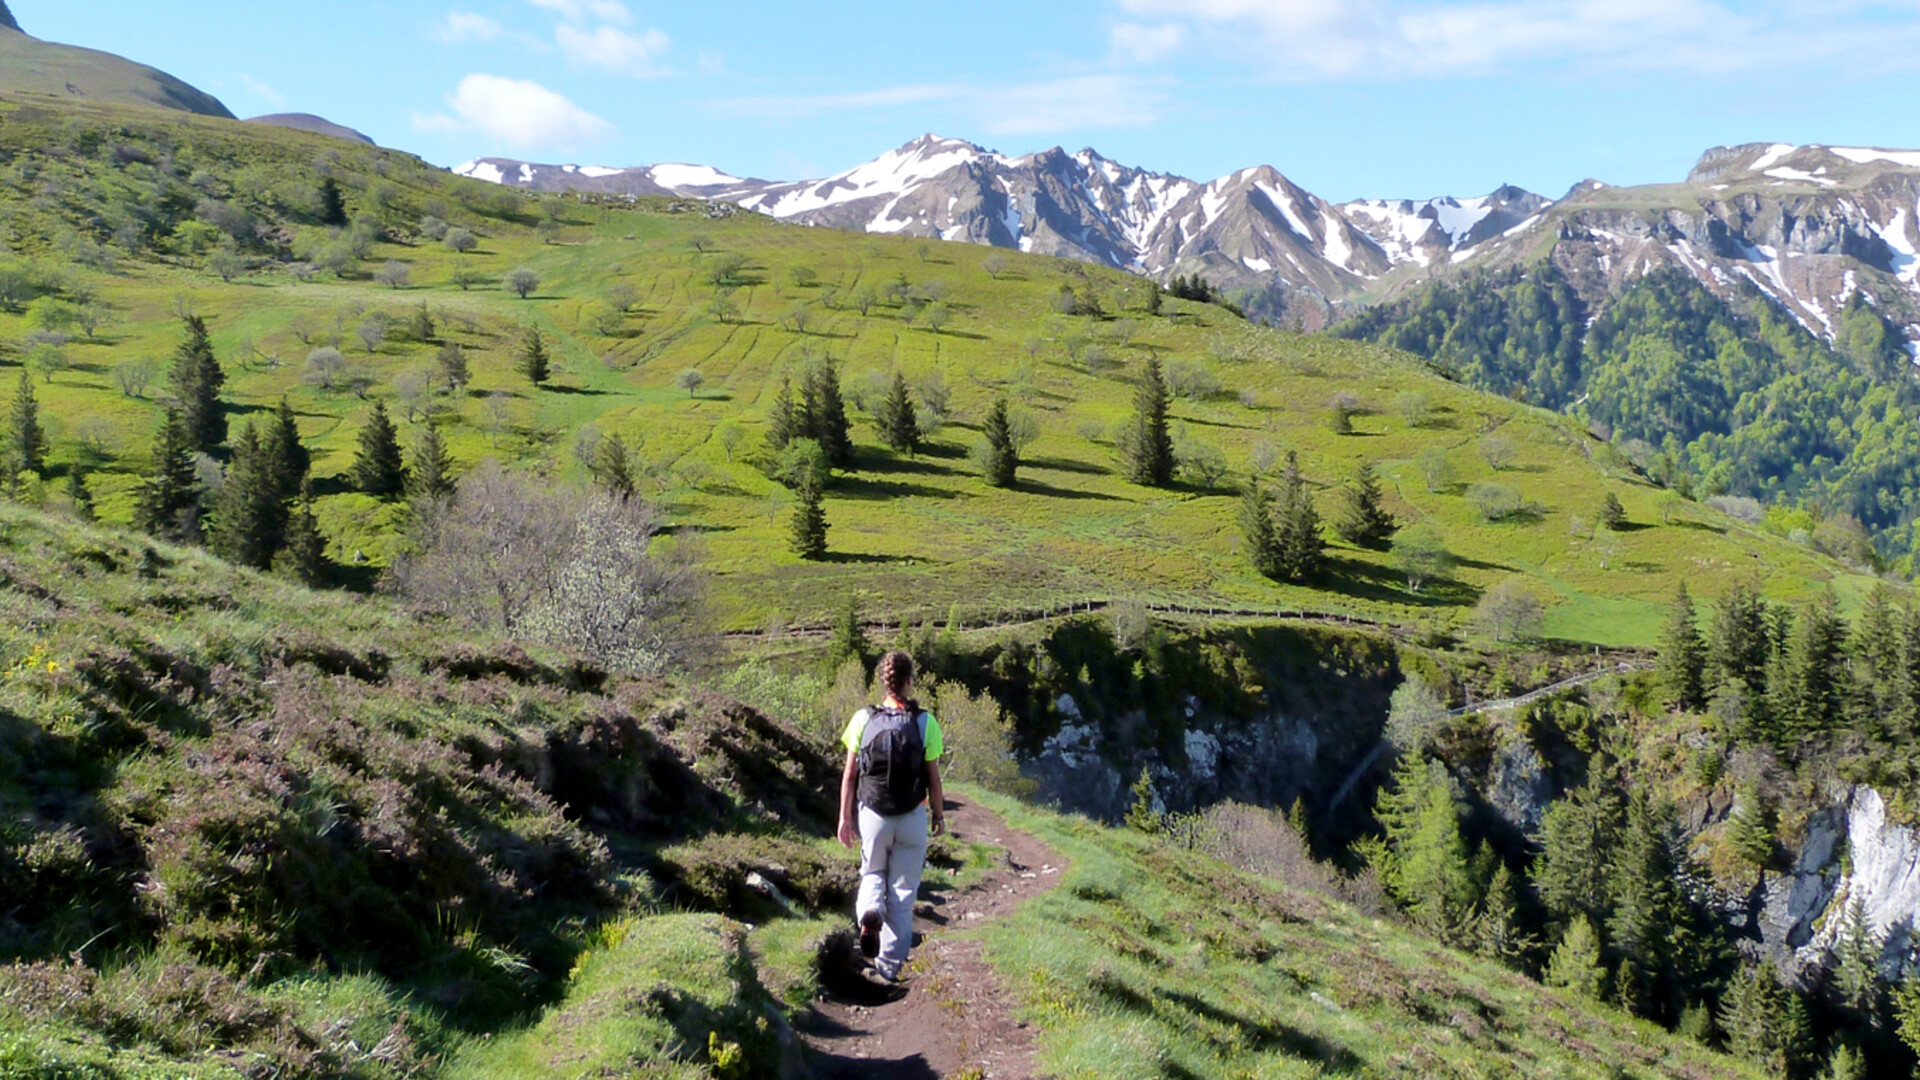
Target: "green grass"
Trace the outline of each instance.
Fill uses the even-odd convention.
[[[1235,873],[1203,856],[1152,839],[973,793],[1018,827],[1033,832],[1072,862],[1056,889],[981,931],[988,961],[1008,983],[1037,1031],[1040,1067],[1066,1080],[1112,1076],[1184,1078],[1313,1077],[1332,1075],[1617,1078],[1757,1076],[1740,1063],[1599,1004],[1568,997],[1493,963],[1449,950],[1394,924],[1364,916],[1341,904]]]
[[[226,285],[182,259],[121,262],[113,274],[73,272],[113,313],[98,340],[68,346],[75,368],[35,387],[55,431],[55,469],[75,461],[87,436],[105,444],[95,497],[108,520],[127,521],[160,405],[120,394],[111,372],[129,357],[167,358],[179,335],[172,312],[181,299],[211,319],[238,419],[288,396],[323,480],[320,517],[337,559],[379,567],[394,553],[399,513],[325,482],[348,467],[369,401],[304,385],[296,319],[322,329],[344,319],[344,351],[375,378],[369,397],[394,399],[395,377],[430,366],[435,345],[386,342],[364,357],[351,332],[366,310],[403,314],[425,302],[447,337],[469,349],[475,377],[467,395],[435,398],[444,435],[462,468],[491,455],[568,480],[586,477],[571,450],[582,428],[621,434],[655,472],[646,486],[714,571],[716,619],[728,630],[825,621],[850,593],[916,617],[943,616],[954,604],[975,625],[1017,612],[1112,598],[1266,611],[1348,613],[1399,623],[1458,621],[1479,590],[1510,574],[1530,579],[1555,603],[1549,630],[1574,642],[1649,645],[1664,601],[1683,578],[1710,597],[1730,574],[1764,574],[1774,595],[1800,597],[1848,576],[1809,551],[1688,504],[1660,525],[1655,489],[1631,475],[1565,419],[1444,383],[1405,357],[1364,345],[1255,328],[1216,308],[1169,300],[1165,318],[1143,314],[1144,283],[1125,274],[1019,255],[997,280],[985,271],[988,248],[936,243],[923,261],[918,241],[785,226],[752,214],[716,221],[654,201],[632,210],[567,203],[558,243],[544,244],[526,224],[471,213],[472,185],[391,165],[388,220],[401,232],[432,199],[484,234],[479,252],[462,257],[427,241],[379,245],[364,272],[392,259],[410,266],[412,286],[395,290],[353,278],[300,283],[267,267]],[[914,460],[883,450],[871,423],[857,418],[858,466],[827,494],[831,557],[807,564],[786,551],[790,497],[753,465],[765,412],[780,382],[812,353],[836,358],[849,392],[893,371],[944,377],[953,397],[949,422]],[[1318,587],[1279,586],[1256,576],[1240,553],[1233,495],[1261,448],[1298,451],[1326,518],[1338,514],[1339,489],[1363,460],[1378,464],[1399,520],[1433,525],[1464,560],[1453,587],[1412,594],[1377,552],[1335,548],[1336,570]],[[1234,472],[1222,489],[1143,490],[1122,480],[1109,434],[1131,411],[1132,380],[1148,356],[1203,366],[1223,391],[1174,409],[1185,435],[1221,448]],[[261,172],[331,153],[346,170],[400,155],[343,148],[336,140],[190,118],[177,126],[181,142],[205,140],[215,175]],[[1040,425],[1017,492],[986,488],[968,456],[989,403],[1003,393],[1027,405]],[[845,298],[897,279],[945,290],[954,321],[939,334],[883,302],[863,318]],[[1471,483],[1492,479],[1518,487],[1539,512],[1515,524],[1485,524],[1464,496]],[[1637,524],[1605,559],[1573,528],[1612,490]],[[706,265],[728,254],[748,259],[732,323],[709,317]],[[530,325],[554,339],[559,374],[538,392],[515,372],[514,351]],[[461,263],[499,278],[518,265],[535,268],[543,285],[527,302],[494,287],[463,292],[446,281]],[[1050,303],[1063,281],[1094,292],[1133,329],[1122,343],[1116,320],[1060,317]],[[1413,459],[1431,446],[1446,451],[1460,483],[1430,494]],[[1517,461],[1496,478],[1475,450],[1480,437],[1496,428],[1518,446]],[[1362,402],[1354,436],[1332,435],[1324,420],[1330,398],[1344,391]],[[0,184],[0,208],[28,227],[51,229],[25,201],[34,184]],[[1103,342],[1117,366],[1096,374],[1066,356],[1072,338]],[[598,325],[608,289],[631,286],[641,304],[615,327]],[[1409,390],[1429,396],[1432,422],[1414,428],[1395,411],[1395,398]],[[779,325],[795,303],[809,304],[814,323],[802,334]],[[731,461],[716,434],[731,422],[746,433]],[[0,315],[0,338],[26,333],[25,316]],[[698,396],[675,386],[687,368],[707,378]],[[507,425],[491,424],[487,396],[498,393]],[[793,285],[793,268],[811,268],[818,283]],[[715,251],[694,251],[694,236],[711,237]],[[15,139],[0,108],[0,141]]]

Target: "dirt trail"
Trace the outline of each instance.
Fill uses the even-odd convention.
[[[797,1026],[812,1052],[812,1076],[819,1080],[862,1078],[918,1080],[965,1076],[991,1080],[1031,1080],[1035,1075],[1030,1031],[1014,1018],[1012,1001],[982,956],[978,940],[955,940],[942,931],[978,926],[1055,887],[1065,867],[1060,856],[1031,836],[1008,827],[998,816],[971,801],[947,797],[947,824],[956,839],[994,844],[1003,851],[984,879],[945,896],[924,886],[916,916],[916,936],[925,935],[909,963],[910,990],[898,1001],[877,1001],[852,974],[858,956],[851,951],[851,936],[827,975],[824,995]]]

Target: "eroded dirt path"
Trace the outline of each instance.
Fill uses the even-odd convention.
[[[829,972],[823,997],[797,1027],[812,1052],[812,1075],[820,1080],[859,1078],[918,1080],[965,1076],[991,1080],[1032,1080],[1034,1073],[1031,1032],[1014,1017],[1012,1000],[984,960],[978,940],[955,940],[948,931],[976,927],[1055,887],[1065,867],[1060,856],[1028,834],[1011,829],[998,816],[966,799],[947,797],[947,824],[955,839],[992,844],[1003,851],[982,880],[946,895],[923,886],[915,929],[925,937],[908,964],[913,977],[907,995],[891,1003],[873,1000],[855,979]],[[841,949],[844,965],[858,963],[857,954]]]

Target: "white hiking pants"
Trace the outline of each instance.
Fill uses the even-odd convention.
[[[922,877],[929,836],[928,811],[924,805],[904,815],[886,818],[861,804],[858,813],[862,845],[861,876],[856,908],[857,919],[877,910],[882,916],[879,953],[874,963],[876,971],[889,978],[898,978],[912,945],[914,907]]]

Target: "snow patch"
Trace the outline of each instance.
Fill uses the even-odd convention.
[[[504,173],[497,165],[484,161],[473,161],[455,167],[452,171],[459,175],[494,184],[504,184]]]
[[[1256,189],[1267,196],[1272,205],[1282,214],[1290,228],[1301,238],[1311,243],[1314,238],[1310,228],[1298,211],[1290,194],[1276,185],[1256,184]]]
[[[1830,148],[1831,153],[1857,164],[1867,164],[1879,161],[1884,161],[1907,167],[1920,168],[1920,151],[1889,151],[1861,148],[1836,148]]]
[[[1830,187],[1837,186],[1838,182],[1816,174],[1797,169],[1782,166],[1766,170],[1765,175],[1789,181],[1808,182]],[[1817,172],[1825,172],[1824,168]]]
[[[1505,231],[1502,237],[1513,237],[1532,228],[1541,220],[1540,215],[1535,215],[1526,219],[1517,225]]]
[[[1265,259],[1253,257],[1243,257],[1241,261],[1251,271],[1262,274],[1270,272],[1274,265]]]
[[[1322,212],[1324,235],[1324,256],[1337,267],[1344,269],[1350,269],[1353,251],[1344,234],[1344,222],[1336,217],[1331,207],[1323,207]]]
[[[1911,285],[1920,282],[1920,255],[1912,238],[1908,235],[1906,210],[1902,207],[1884,228],[1869,223],[1869,227],[1886,243],[1892,254],[1892,268],[1898,279]]]
[[[585,166],[578,169],[581,174],[589,178],[596,179],[619,175],[627,171],[623,169],[601,166]]]
[[[667,188],[712,187],[742,183],[740,179],[706,166],[681,164],[664,164],[654,166],[649,171],[654,183]]]
[[[1782,144],[1774,144],[1757,159],[1750,168],[1754,171],[1764,171],[1799,149],[1798,145]]]

